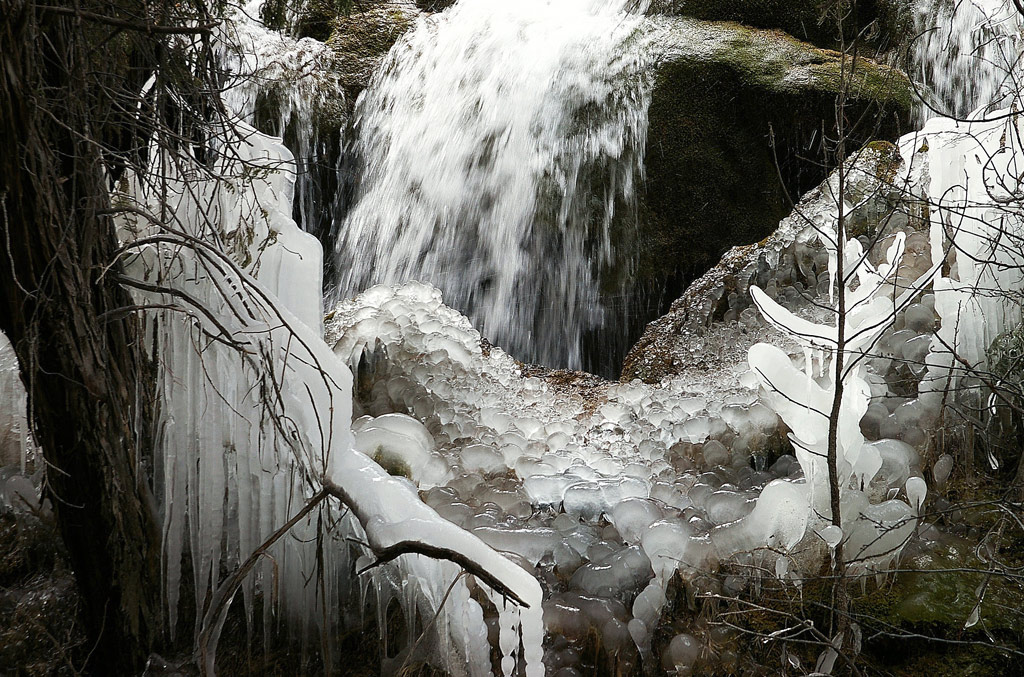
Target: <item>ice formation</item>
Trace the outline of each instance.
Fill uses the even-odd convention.
[[[351,433],[352,375],[321,340],[321,255],[319,244],[290,220],[293,160],[280,142],[241,125],[235,129],[234,154],[220,156],[212,168],[163,157],[153,159],[164,175],[156,182],[149,173],[127,178],[114,203],[133,205],[119,223],[126,246],[124,282],[146,306],[147,334],[162,366],[157,387],[162,395],[155,481],[164,521],[165,580],[171,626],[176,627],[183,552],[189,552],[195,582],[197,627],[212,624],[214,641],[204,659],[212,671],[216,633],[222,621],[206,606],[207,594],[221,586],[221,567],[234,568],[295,513],[324,484],[343,500],[350,514],[331,502],[299,523],[262,558],[241,590],[250,617],[261,599],[265,630],[276,612],[297,620],[304,635],[314,630],[333,638],[344,598],[359,599],[361,590],[348,583],[362,548],[349,546],[349,539],[367,543],[375,552],[390,553],[409,544],[478,566],[529,608],[500,604],[510,632],[520,626],[528,647],[522,656],[529,674],[538,674],[540,592],[536,580],[472,534],[444,520],[421,501],[409,480],[393,477],[357,448],[362,444],[393,449],[418,473],[431,443],[418,422],[398,415],[383,416]],[[473,616],[467,583],[454,565],[408,555],[369,573],[385,610],[388,581],[404,580],[399,590],[408,613],[430,618],[447,604],[435,631],[450,655],[437,658],[444,667],[485,675],[486,641],[478,641],[479,611]],[[457,578],[459,584],[445,597],[446,587]]]
[[[939,391],[944,370],[954,365],[948,347],[973,367],[983,366],[994,340],[1005,331],[1019,325],[1021,318],[1020,303],[1015,299],[1024,282],[1024,250],[1021,246],[1024,228],[1018,206],[1024,191],[1021,177],[1024,170],[1024,143],[1020,128],[1020,100],[1015,100],[1013,107],[975,116],[975,121],[959,123],[946,119],[933,119],[918,133],[922,143],[928,144],[930,182],[927,190],[935,204],[929,225],[933,258],[947,257],[948,269],[935,282],[935,310],[941,321],[933,350],[946,356],[929,362],[933,377],[928,380],[927,391]]]
[[[19,365],[13,347],[4,333],[0,331],[0,467],[17,464],[24,473],[27,469],[30,455],[35,449],[27,417],[27,396],[19,372]]]
[[[751,295],[761,314],[805,348],[803,372],[798,368],[783,350],[768,344],[757,344],[750,349],[749,362],[765,389],[765,400],[790,427],[789,436],[804,475],[801,483],[784,488],[780,485],[769,486],[757,500],[769,504],[747,518],[751,532],[772,533],[778,531],[779,513],[790,515],[783,526],[786,539],[778,544],[790,551],[804,538],[804,528],[816,521],[832,522],[831,491],[839,490],[843,537],[849,546],[848,561],[855,568],[865,565],[883,569],[899,554],[907,535],[904,525],[914,526],[906,503],[894,500],[877,505],[871,501],[871,487],[883,466],[883,447],[906,444],[892,439],[866,444],[860,423],[870,404],[871,388],[865,377],[870,349],[912,300],[928,286],[936,271],[935,265],[905,291],[894,284],[905,248],[906,233],[896,233],[881,265],[876,268],[866,258],[860,241],[847,237],[845,226],[839,228],[837,208],[835,221],[816,225],[816,231],[829,256],[829,295],[845,295],[844,339],[840,345],[838,326],[811,322],[784,308],[758,287],[751,287]],[[843,387],[836,422],[837,487],[831,488],[828,468],[830,420],[837,391],[837,378],[841,378]],[[844,257],[844,279],[837,280],[837,256]],[[777,505],[776,492],[790,500],[783,510]],[[908,478],[907,497],[917,497],[917,482],[911,492],[910,482]],[[891,486],[893,474],[881,474],[881,480]],[[843,358],[841,373],[837,374],[836,359]],[[837,202],[848,197],[837,193]]]
[[[630,253],[612,251],[612,222],[632,207],[635,175],[640,170],[646,135],[647,84],[639,14],[626,14],[624,0],[525,0],[513,3],[462,0],[445,12],[423,17],[393,49],[356,105],[357,140],[354,152],[361,169],[353,204],[344,221],[336,225],[340,295],[354,294],[375,283],[398,284],[414,278],[439,286],[450,304],[464,311],[489,338],[531,362],[580,368],[583,333],[604,320],[598,278],[601,268]]]
[[[591,631],[608,634],[612,652],[624,657],[634,646],[644,660],[655,660],[651,643],[673,577],[680,574],[699,590],[743,589],[736,575],[715,584],[706,577],[722,562],[757,555],[782,579],[816,568],[817,557],[843,543],[851,572],[885,571],[913,537],[929,492],[919,455],[937,413],[929,371],[949,367],[934,333],[959,324],[963,336],[949,335],[950,345],[976,348],[980,360],[991,337],[1018,319],[1004,299],[974,298],[969,287],[976,282],[1020,289],[1015,267],[982,266],[967,277],[943,257],[951,243],[974,256],[991,255],[991,227],[1003,225],[1009,250],[1018,226],[973,174],[1014,175],[1016,117],[1006,112],[998,122],[960,126],[974,137],[942,137],[953,123],[935,121],[889,150],[865,149],[849,168],[844,207],[848,226],[879,228],[877,239],[846,237],[841,248],[849,275],[841,286],[836,279],[837,186],[834,177],[807,198],[767,245],[764,255],[736,276],[757,281],[732,293],[723,320],[710,320],[715,303],[714,277],[696,283],[708,297],[707,323],[694,329],[703,346],[738,338],[743,350],[764,338],[781,347],[757,344],[750,352],[752,372],[726,358],[712,374],[665,379],[659,385],[605,383],[582,375],[534,372],[483,340],[468,319],[443,304],[440,291],[422,283],[374,287],[331,311],[326,339],[356,373],[356,407],[364,426],[399,411],[420,421],[434,442],[421,445],[450,472],[420,481],[428,504],[497,549],[512,552],[545,583],[545,627],[571,642],[544,657],[549,667],[577,666],[571,643]],[[838,440],[844,527],[830,525],[825,449],[831,401],[836,331],[821,303],[846,294],[846,364]],[[768,468],[755,469],[764,445],[778,430],[780,416],[790,428],[796,457],[784,455]],[[661,651],[663,665],[692,665],[698,660],[687,636],[680,636]],[[931,471],[938,487],[949,478],[951,458],[942,457]],[[952,217],[966,213],[977,227],[951,229]],[[976,191],[969,200],[953,189],[966,178]],[[993,304],[974,312],[972,303]]]
[[[464,0],[447,13],[422,22],[389,60],[361,105],[364,115],[387,122],[364,131],[362,154],[376,155],[347,222],[353,290],[366,282],[374,265],[386,281],[336,305],[322,326],[320,247],[291,220],[297,165],[282,143],[242,125],[216,140],[225,149],[212,168],[155,157],[166,182],[131,176],[114,197],[141,210],[121,217],[126,284],[145,305],[150,347],[160,356],[160,453],[153,475],[162,512],[167,610],[175,628],[185,553],[194,573],[198,625],[210,621],[207,594],[324,485],[343,497],[352,510],[327,501],[272,547],[240,589],[247,613],[290,618],[302,637],[332,633],[363,608],[372,608],[383,635],[394,601],[403,611],[410,636],[438,616],[423,647],[410,641],[384,659],[386,670],[424,659],[455,675],[577,673],[585,669],[578,646],[596,632],[606,653],[622,665],[639,660],[686,674],[716,645],[724,661],[733,639],[700,623],[659,646],[654,635],[676,580],[695,593],[743,593],[750,580],[718,568],[731,563],[794,581],[842,542],[855,570],[884,570],[912,535],[930,494],[918,456],[943,397],[937,386],[955,365],[946,347],[978,366],[995,336],[1020,321],[1019,308],[972,289],[1020,290],[1021,224],[1006,203],[1020,198],[1020,145],[1016,108],[967,124],[938,119],[901,140],[893,156],[866,150],[852,168],[844,208],[850,219],[887,224],[878,241],[837,235],[835,179],[812,192],[726,287],[715,271],[695,283],[683,359],[691,368],[656,385],[606,382],[586,374],[532,370],[491,344],[429,284],[404,281],[415,271],[450,275],[449,301],[472,310],[490,335],[514,347],[536,345],[540,358],[564,348],[573,364],[580,328],[593,320],[568,311],[594,305],[590,262],[610,255],[606,230],[592,252],[573,229],[581,216],[574,191],[586,191],[593,163],[610,166],[602,227],[629,197],[643,139],[644,88],[620,92],[610,81],[639,72],[643,57],[614,51],[636,35],[620,3],[578,2],[495,8]],[[238,18],[222,37],[244,45],[219,57],[238,75],[267,77],[283,97],[279,128],[306,121],[313,92],[291,75],[327,56],[319,43],[287,40],[252,21]],[[839,293],[847,297],[847,364],[839,423],[843,527],[831,525],[823,459],[837,333],[824,309]],[[569,258],[555,264],[517,248],[537,213],[540,176],[553,177],[561,196],[554,222]],[[379,564],[374,556],[411,543],[431,545],[481,566],[528,606],[520,607],[465,575],[456,563],[412,554]],[[414,220],[430,229],[447,218],[475,224],[472,247],[487,238],[483,260],[444,257],[445,243],[406,226]],[[266,84],[241,77],[226,90],[229,105],[250,122]],[[488,76],[479,63],[539,49],[531,69]],[[594,129],[568,129],[578,107],[613,99]],[[511,321],[502,313],[542,294],[554,300],[541,315]],[[0,345],[0,396],[19,390],[5,346]],[[0,442],[25,448],[24,420],[3,421]],[[948,482],[954,461],[942,455],[930,469],[936,489]],[[30,491],[20,477],[3,485],[3,502]],[[789,428],[795,453],[778,455],[780,420]],[[421,95],[428,113],[404,110],[410,90]],[[857,276],[835,280],[838,254]],[[495,118],[475,114],[482,91]],[[536,119],[552,123],[533,141]]]
[[[331,156],[330,144],[338,144],[331,134],[324,134],[324,124],[317,116],[343,119],[345,97],[333,64],[334,55],[327,45],[311,38],[294,39],[266,27],[261,20],[264,0],[250,0],[232,10],[215,35],[214,45],[219,65],[225,75],[222,98],[228,109],[243,122],[252,126],[269,123],[270,130],[280,136],[286,135],[294,157],[295,193],[300,224],[306,232],[316,232],[316,215],[314,167]],[[260,116],[273,116],[270,120],[256,120]]]

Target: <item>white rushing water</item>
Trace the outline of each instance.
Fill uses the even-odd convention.
[[[933,106],[943,113],[955,116],[965,116],[976,108],[1001,102],[1009,91],[1020,86],[1008,75],[1021,58],[1021,18],[1009,0],[918,0],[915,17],[915,39],[912,45],[912,61],[919,72],[910,74],[929,88],[934,96]],[[936,111],[926,110],[923,117],[928,118],[937,115]]]
[[[637,15],[626,13],[624,0],[526,0],[514,3],[463,0],[444,13],[424,18],[395,46],[356,108],[358,139],[354,150],[363,166],[351,209],[338,227],[336,253],[341,273],[338,294],[345,297],[376,283],[430,282],[442,289],[448,302],[468,315],[481,332],[523,360],[580,368],[583,333],[603,323],[600,271],[623,257],[613,247],[613,229],[628,218],[646,137],[647,91]]]

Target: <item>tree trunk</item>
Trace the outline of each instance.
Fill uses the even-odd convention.
[[[115,283],[110,267],[117,244],[101,147],[105,124],[117,113],[105,91],[95,91],[95,73],[111,66],[95,62],[105,53],[95,48],[79,18],[50,15],[23,0],[0,0],[0,206],[0,329],[7,333],[17,353],[28,395],[31,423],[47,463],[47,487],[83,598],[86,625],[96,646],[89,669],[98,674],[137,674],[145,657],[161,636],[160,533],[145,474],[152,438],[143,423],[152,413],[152,387],[135,317],[110,312],[131,304],[128,294]]]

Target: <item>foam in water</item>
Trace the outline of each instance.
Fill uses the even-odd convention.
[[[375,283],[429,282],[440,287],[449,303],[466,313],[487,336],[527,361],[581,368],[583,332],[601,325],[604,316],[599,291],[601,269],[630,256],[612,248],[612,224],[627,224],[646,135],[647,89],[637,28],[640,18],[624,12],[624,0],[527,0],[511,3],[463,0],[444,13],[421,18],[412,31],[395,45],[357,106],[357,153],[362,169],[353,206],[336,232],[340,295],[355,293]]]

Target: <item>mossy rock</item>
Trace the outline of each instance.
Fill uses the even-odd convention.
[[[307,0],[303,7],[296,23],[295,33],[300,37],[310,37],[323,42],[329,38],[334,28],[335,22],[341,17],[348,15],[353,9],[353,0]]]
[[[820,0],[654,0],[649,11],[715,21],[733,21],[754,27],[782,30],[800,39],[825,47],[837,47],[845,41],[849,44],[858,34],[871,51],[891,49],[898,46],[910,33],[912,6],[905,0],[858,0],[858,2],[824,3]],[[828,14],[824,8],[829,5],[843,9],[843,23],[842,40],[834,9]]]
[[[869,657],[895,675],[914,675],[927,674],[936,677],[1005,675],[1016,661],[993,645],[999,644],[1021,650],[1021,607],[1024,602],[1024,594],[1015,580],[1004,576],[987,574],[988,565],[973,554],[974,545],[966,541],[956,546],[941,548],[905,561],[901,567],[907,572],[864,595],[854,595],[854,613],[864,620],[868,630],[876,627],[885,630],[868,648]],[[978,602],[979,589],[984,591],[976,624],[966,623]]]
[[[406,461],[400,456],[382,447],[378,447],[372,456],[373,460],[385,470],[389,474],[393,476],[401,476],[409,479],[413,479],[412,470]]]
[[[845,77],[851,84],[845,118],[871,122],[851,131],[846,147],[851,153],[870,140],[889,140],[898,137],[911,113],[912,88],[904,73],[865,59],[854,60],[797,40],[782,32],[754,29],[737,24],[678,19],[666,21],[658,43],[664,54],[657,68],[650,109],[645,164],[646,175],[638,230],[640,254],[636,275],[637,285],[661,292],[665,301],[676,299],[691,282],[715,265],[729,248],[758,242],[773,232],[802,194],[821,183],[835,159],[821,141],[823,133],[835,138],[836,101]]]
[[[331,33],[326,42],[334,50],[337,69],[349,103],[354,103],[359,94],[368,84],[378,65],[394,44],[413,24],[420,12],[412,2],[375,4],[363,10],[357,6],[350,12],[335,19]]]

